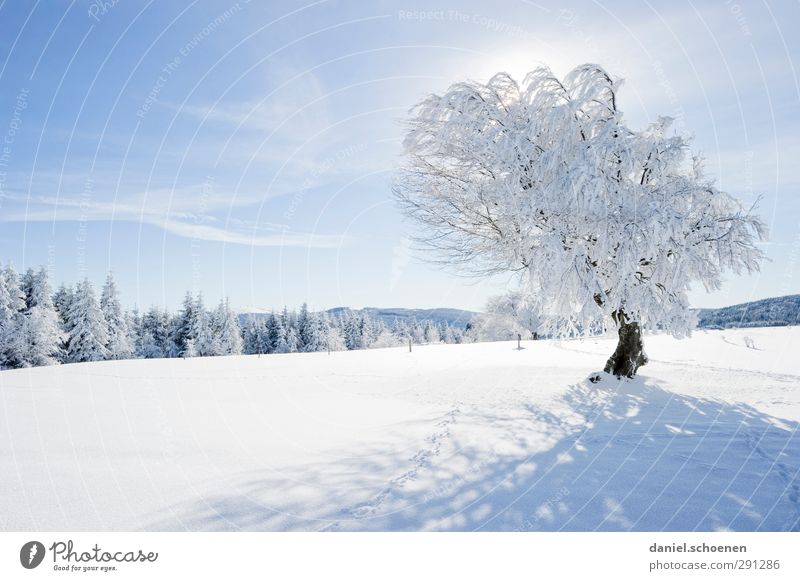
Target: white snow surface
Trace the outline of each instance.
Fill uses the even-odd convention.
[[[580,530],[800,530],[800,435],[800,329],[788,327],[700,332],[681,342],[663,335],[645,337],[650,362],[635,380],[619,381],[605,374],[597,384],[588,381],[614,349],[614,338],[527,342],[517,351],[515,342],[428,346],[351,352],[96,362],[0,372],[0,531],[49,530]]]

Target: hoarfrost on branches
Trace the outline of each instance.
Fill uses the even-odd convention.
[[[485,84],[467,81],[453,85],[442,95],[431,95],[413,110],[404,144],[407,163],[396,178],[395,193],[404,211],[421,226],[418,240],[441,261],[478,275],[515,271],[542,318],[542,333],[582,332],[610,322],[637,323],[640,328],[663,329],[678,337],[688,334],[694,324],[686,293],[695,282],[712,291],[720,287],[725,270],[736,274],[757,271],[764,254],[755,244],[766,237],[766,225],[732,196],[720,190],[703,174],[701,158],[691,155],[687,138],[670,130],[672,119],[663,117],[639,132],[627,127],[616,97],[620,84],[599,66],[587,64],[574,69],[561,81],[547,68],[536,69],[520,84],[502,72]]]

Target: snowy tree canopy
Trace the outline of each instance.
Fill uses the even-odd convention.
[[[531,303],[530,296],[526,293],[516,291],[500,296],[491,298],[486,305],[485,312],[478,314],[472,322],[473,333],[478,340],[489,341],[514,339],[519,336],[526,339],[533,337],[540,327],[540,321],[535,309]]]
[[[545,322],[544,332],[585,331],[598,322],[635,322],[645,328],[662,328],[679,337],[689,332],[693,323],[686,296],[691,284],[698,283],[710,291],[719,288],[724,270],[736,273],[756,271],[764,254],[755,244],[766,236],[766,224],[703,174],[701,158],[691,156],[688,139],[669,130],[671,119],[662,118],[639,132],[626,127],[616,96],[620,84],[597,65],[582,65],[560,80],[546,67],[532,71],[521,84],[502,72],[485,84],[467,81],[453,85],[442,95],[431,95],[414,109],[404,144],[407,162],[396,179],[395,193],[404,211],[421,226],[419,240],[443,262],[459,265],[472,274],[517,272]]]

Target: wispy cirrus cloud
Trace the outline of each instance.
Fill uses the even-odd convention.
[[[158,227],[173,235],[191,239],[249,246],[270,247],[337,248],[350,242],[350,237],[344,235],[297,231],[277,223],[230,218],[223,221],[209,212],[231,206],[229,197],[218,195],[212,199],[200,201],[196,195],[194,199],[179,195],[169,199],[160,192],[151,192],[147,197],[139,195],[138,199],[112,202],[94,200],[90,197],[52,196],[27,197],[17,194],[4,195],[6,207],[0,216],[0,223],[24,222],[91,221],[120,221],[146,224]],[[8,208],[8,202],[13,202],[13,208]]]

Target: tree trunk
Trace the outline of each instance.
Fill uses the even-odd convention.
[[[620,378],[625,377],[630,378],[634,377],[639,367],[646,364],[648,360],[645,352],[640,328],[637,322],[628,322],[627,316],[622,311],[618,311],[613,317],[617,323],[619,340],[615,351],[608,360],[604,369],[605,373],[611,373]]]

